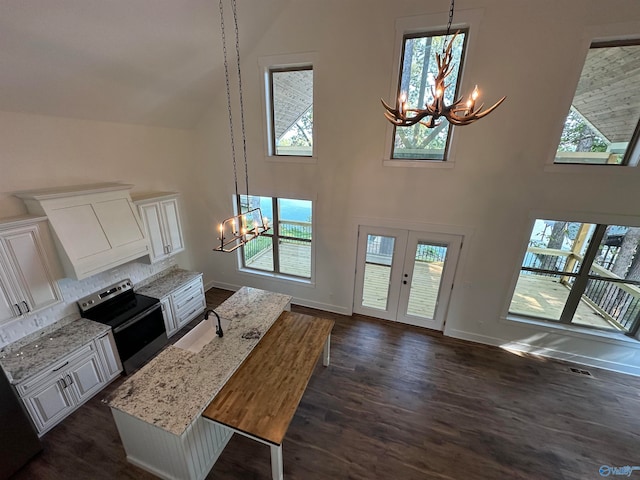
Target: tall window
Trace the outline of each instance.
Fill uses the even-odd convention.
[[[576,91],[564,127],[554,163],[591,164],[624,165],[637,166],[640,149],[637,144],[640,126],[640,83],[638,79],[638,70],[640,63],[640,40],[633,42],[610,42],[593,44],[588,53]]]
[[[240,195],[239,200],[239,210],[243,213],[255,207],[260,207],[263,215],[268,218],[271,229],[265,234],[249,242],[242,247],[242,263],[244,268],[258,270],[307,279],[311,279],[312,257],[312,202],[308,200],[287,199],[283,198]],[[251,230],[253,220],[248,218],[247,229]]]
[[[432,88],[437,70],[435,54],[442,52],[445,40],[451,41],[452,35],[448,37],[442,33],[414,34],[404,36],[398,96],[402,94],[406,95],[408,105],[413,108],[422,108],[433,100]],[[447,159],[450,133],[450,124],[444,117],[436,128],[429,129],[419,124],[409,127],[394,127],[394,139],[391,158],[396,159],[435,160],[443,161]],[[445,92],[445,101],[449,104],[453,103],[458,96],[458,85],[460,81],[461,63],[463,58],[467,35],[465,31],[461,31],[456,37],[452,49],[452,72],[448,80],[449,87]]]
[[[596,224],[540,219],[535,221],[510,307],[510,313],[567,324],[571,324],[625,333],[635,336],[640,326],[640,252],[638,248],[640,237],[640,227]]]
[[[278,156],[313,156],[313,70],[311,66],[290,68],[269,68],[270,114],[269,124],[270,146],[270,154]]]

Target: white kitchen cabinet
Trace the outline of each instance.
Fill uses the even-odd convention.
[[[49,307],[62,301],[62,296],[56,281],[59,277],[59,268],[45,217],[21,217],[0,221],[0,323]]]
[[[61,262],[68,277],[80,280],[120,265],[148,254],[148,242],[143,231],[143,227],[129,193],[132,185],[110,183],[20,192],[13,194],[23,200],[29,212],[36,215],[46,215],[56,236],[58,252]]]
[[[163,292],[164,297],[155,297],[160,299],[164,318],[167,336],[170,337],[180,330],[184,326],[203,312],[206,307],[206,303],[202,276],[198,274],[197,278],[192,278],[178,287],[170,291]]]
[[[185,325],[202,313],[206,307],[206,303],[203,284],[202,277],[198,278],[186,284],[171,294],[171,300],[173,317],[178,329],[182,328]]]
[[[114,337],[112,331],[108,332],[95,340],[103,371],[105,375],[105,381],[109,381],[115,377],[119,376],[123,369],[121,361],[118,355]]]
[[[164,319],[167,337],[170,337],[178,331],[179,329],[175,321],[171,305],[171,300],[170,296],[160,299],[161,307]]]
[[[121,364],[116,352],[112,332],[108,333],[81,347],[58,361],[49,368],[24,380],[17,385],[17,390],[34,422],[40,436],[57,424],[104,387],[109,381],[117,376],[122,369]]]
[[[178,205],[177,193],[162,193],[160,194],[151,194],[135,197],[134,202],[137,206],[146,231],[150,246],[149,257],[153,263],[184,250],[184,245]]]

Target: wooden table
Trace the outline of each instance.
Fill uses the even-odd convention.
[[[204,411],[202,417],[227,427],[238,433],[270,446],[272,474],[273,480],[283,480],[282,442],[311,376],[320,353],[324,350],[323,365],[328,367],[330,354],[330,335],[334,321],[291,312],[283,312],[247,358]]]

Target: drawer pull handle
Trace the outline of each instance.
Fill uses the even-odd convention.
[[[14,307],[17,309],[18,315],[16,316],[21,316],[23,313],[19,305],[17,303],[15,305],[14,303]]]
[[[25,307],[28,314],[30,312],[30,308],[26,302],[27,301],[23,301],[20,303],[24,304]]]
[[[69,362],[68,361],[66,362],[62,365],[52,370],[54,372],[58,371],[67,365],[68,365]]]
[[[65,384],[64,379],[59,379],[57,382],[57,383],[61,390],[65,388],[66,388],[66,382]]]
[[[65,374],[65,378],[68,378],[68,384],[71,385],[74,383],[72,378],[71,375],[67,374],[66,376]]]

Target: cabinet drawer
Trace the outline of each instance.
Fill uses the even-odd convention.
[[[45,370],[24,380],[17,385],[17,391],[22,396],[26,395],[38,388],[42,384],[46,383],[53,377],[77,363],[92,355],[96,354],[95,346],[92,342],[74,351],[70,354],[55,363]]]
[[[180,309],[176,309],[176,316],[181,324],[186,318],[191,317],[197,312],[202,312],[205,306],[204,296],[200,295],[201,296],[194,296],[189,302],[184,304]]]
[[[178,313],[184,309],[186,305],[191,303],[195,298],[204,298],[204,291],[201,280],[196,281],[189,284],[172,295],[173,304],[177,315]]]

